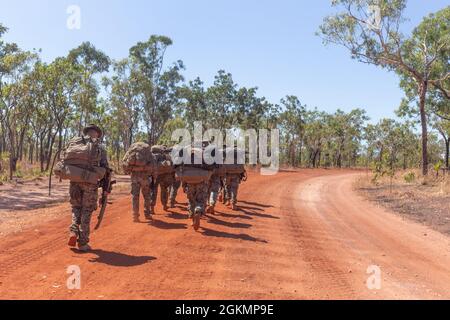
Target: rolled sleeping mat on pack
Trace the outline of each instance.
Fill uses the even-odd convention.
[[[133,166],[123,162],[122,167],[125,173],[129,174],[132,172],[145,172],[149,174],[152,174],[156,172],[156,166],[153,164],[151,164],[143,166]]]
[[[165,152],[166,152],[167,148],[166,146],[160,145],[156,145],[151,147],[151,152],[154,154],[161,154]]]
[[[226,170],[226,166],[222,164],[223,165],[219,165],[213,170],[213,174],[220,177],[225,177],[227,172]]]
[[[212,171],[204,169],[193,167],[181,166],[176,169],[176,178],[177,180],[182,182],[183,183],[192,184],[196,184],[209,181],[211,177],[212,173]]]
[[[245,163],[245,151],[237,148],[228,148],[224,150],[225,159],[224,160],[224,169],[226,172],[226,174],[241,174],[245,172],[245,166],[243,163],[239,164],[239,160],[240,161]],[[231,158],[232,162],[233,163],[229,163]]]
[[[84,183],[97,184],[99,180],[103,179],[106,173],[106,169],[101,167],[95,167],[91,170],[84,168],[79,167],[74,165],[66,164],[64,162],[60,162],[55,166],[54,171],[55,175],[59,177],[63,180],[70,180],[71,182]]]

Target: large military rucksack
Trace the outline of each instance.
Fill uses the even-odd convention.
[[[226,158],[224,160],[224,171],[226,171],[226,174],[241,174],[245,173],[245,168],[244,164],[240,164],[238,163],[241,159],[245,160],[245,152],[239,149],[235,148],[229,148],[223,151]],[[233,159],[233,163],[227,163],[229,159]]]
[[[176,179],[184,183],[191,184],[196,184],[209,181],[212,175],[215,168],[217,168],[217,165],[209,165],[204,163],[200,164],[195,164],[194,153],[201,154],[203,150],[191,148],[191,162],[188,164],[183,164],[177,167],[176,172]]]
[[[125,155],[123,159],[123,168],[126,173],[134,172],[146,172],[153,173],[155,169],[155,160],[154,156],[151,151],[151,147],[147,144],[142,142],[138,142],[131,145],[131,146]]]
[[[209,181],[212,175],[212,171],[197,167],[187,166],[181,166],[176,169],[176,179],[182,182],[183,183],[192,184],[196,184]]]
[[[242,164],[225,164],[224,166],[224,170],[226,173],[227,174],[241,174],[245,173],[245,166]]]
[[[214,169],[213,174],[220,177],[225,177],[227,172],[226,170],[226,166],[222,164],[220,165],[219,165]]]
[[[167,147],[163,146],[156,145],[151,148],[151,151],[155,160],[155,169],[156,175],[173,174],[175,171],[170,155],[167,152]]]
[[[106,169],[98,166],[100,163],[102,150],[99,142],[93,142],[89,139],[82,137],[78,137],[69,141],[67,146],[62,155],[61,161],[57,163],[54,169],[55,175],[60,177],[63,180],[69,180],[73,182],[90,183],[95,184],[105,176]]]

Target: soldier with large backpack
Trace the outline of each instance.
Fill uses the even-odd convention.
[[[177,203],[176,199],[178,192],[178,191],[181,186],[181,181],[179,181],[175,179],[170,189],[169,203],[169,207],[171,208],[175,208],[175,204]]]
[[[97,208],[99,181],[104,178],[108,168],[107,154],[105,148],[101,145],[100,140],[103,135],[102,129],[95,125],[90,125],[83,129],[83,136],[74,138],[69,143],[62,156],[62,160],[55,167],[54,174],[65,180],[70,180],[70,202],[72,206],[72,223],[70,227],[70,237],[68,243],[69,246],[74,247],[78,245],[78,249],[83,252],[88,252],[91,248],[89,245],[90,225],[92,214]]]
[[[156,204],[157,197],[158,191],[159,186],[161,190],[161,202],[163,206],[163,211],[168,211],[170,189],[175,181],[175,170],[170,155],[171,149],[169,149],[165,146],[157,146],[152,146],[152,153],[155,159],[156,171],[156,181],[151,190],[152,204],[153,208]]]
[[[126,174],[131,174],[131,188],[133,212],[133,222],[139,222],[139,211],[140,207],[139,203],[141,192],[144,199],[144,215],[147,220],[151,221],[154,210],[152,206],[151,195],[151,187],[154,181],[153,175],[155,170],[155,161],[149,145],[143,142],[139,142],[132,145],[124,156],[123,163],[123,168]]]
[[[222,185],[222,181],[225,177],[226,173],[225,166],[222,164],[217,164],[217,165],[212,174],[211,178],[209,182],[209,200],[208,207],[206,211],[208,213],[215,214],[215,208],[220,192]],[[215,152],[224,152],[215,148],[212,153],[213,156],[215,156]]]
[[[216,165],[208,165],[203,162],[200,164],[196,164],[195,157],[202,157],[203,161],[203,150],[193,148],[191,151],[191,161],[188,163],[184,163],[176,167],[176,178],[182,182],[184,192],[185,192],[189,201],[188,209],[189,215],[189,219],[192,219],[192,225],[196,231],[200,228],[200,217],[205,213],[205,209],[208,197],[209,180]]]
[[[231,164],[224,164],[226,174],[225,175],[225,185],[226,205],[231,205],[232,210],[237,210],[237,198],[239,186],[242,181],[246,181],[247,176],[244,164],[239,164],[238,161],[240,150],[236,148],[232,149],[229,149],[225,152],[233,154],[234,162]]]

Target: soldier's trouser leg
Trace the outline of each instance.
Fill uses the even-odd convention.
[[[157,199],[158,191],[159,182],[157,181],[151,186],[150,187],[150,191],[151,197],[150,195],[151,203],[151,207],[154,207],[156,204]]]
[[[230,187],[228,179],[228,177],[224,184],[223,190],[224,198],[224,203],[225,203],[230,200]]]
[[[139,217],[140,197],[141,188],[139,183],[135,182],[133,182],[131,186],[132,201],[133,211],[133,216],[135,217]]]
[[[145,215],[150,215],[152,214],[151,209],[152,206],[151,191],[150,185],[146,184],[141,189],[142,194],[144,199],[144,211]]]
[[[79,226],[81,223],[81,207],[73,207],[72,210],[72,223],[70,227],[70,232],[76,234],[78,238],[79,237],[80,229],[79,231]]]
[[[193,215],[195,210],[196,204],[196,189],[195,191],[196,186],[192,184],[188,184],[186,187],[185,191],[188,199],[188,207],[189,217],[190,219]]]
[[[89,210],[83,210],[81,214],[80,234],[79,239],[78,241],[80,245],[84,245],[89,243],[90,230],[90,226],[92,215],[93,212]]]
[[[219,192],[220,192],[220,179],[216,178],[218,179],[213,178],[215,179],[212,179],[211,184],[209,191],[210,196],[209,199],[209,205],[213,207],[216,205]]]
[[[98,186],[96,185],[87,184],[83,186],[82,212],[81,216],[80,233],[80,237],[79,241],[80,245],[84,245],[89,243],[90,229],[90,225],[92,214],[97,208],[98,200]]]
[[[71,182],[69,191],[70,195],[70,203],[72,207],[72,223],[70,227],[70,232],[76,234],[79,238],[79,225],[81,224],[81,220],[82,198],[82,191],[78,184],[74,183]]]
[[[207,200],[208,194],[208,184],[206,183],[201,183],[199,184],[189,185],[188,188],[188,194],[190,213],[191,214],[195,213],[197,211],[204,215],[205,211],[205,208]]]
[[[170,204],[173,205],[175,204],[176,199],[178,191],[181,185],[181,181],[175,181],[172,185],[170,189]]]
[[[237,198],[239,186],[239,183],[233,183],[230,188],[231,193],[230,196],[230,200],[232,204],[236,204],[237,202]]]
[[[227,176],[226,181],[226,185],[227,199],[228,201],[229,199],[232,204],[236,204],[237,202],[237,196],[240,180],[240,178],[236,176]]]
[[[70,188],[71,204],[73,209],[72,211],[73,215],[72,222],[71,231],[76,229],[78,226],[79,230],[78,236],[79,234],[78,243],[83,246],[89,242],[90,228],[90,223],[93,211],[97,210],[98,193],[98,189],[97,185],[91,184],[85,184],[71,183]]]
[[[161,202],[164,207],[167,206],[169,197],[169,189],[170,185],[166,185],[165,183],[162,183],[160,184],[161,188]]]

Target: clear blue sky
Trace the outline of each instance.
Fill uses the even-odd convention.
[[[167,0],[163,1],[133,0],[0,0],[0,21],[10,29],[5,38],[9,41],[18,43],[24,49],[41,48],[44,61],[50,61],[56,57],[66,55],[68,51],[84,41],[89,41],[115,59],[126,57],[130,47],[139,41],[146,40],[152,34],[161,34],[171,37],[175,44],[168,50],[167,61],[183,60],[187,68],[184,74],[187,80],[200,76],[207,84],[211,83],[217,70],[222,69],[232,73],[236,82],[241,85],[259,87],[259,93],[275,103],[288,94],[298,95],[303,104],[332,112],[338,108],[346,110],[358,107],[366,109],[373,121],[385,117],[392,117],[403,96],[395,74],[351,60],[347,51],[337,46],[323,47],[320,37],[314,36],[324,17],[332,11],[330,0],[240,0]],[[447,6],[448,0],[409,0],[406,16],[410,19],[403,28],[408,32],[421,21],[424,16]],[[66,28],[67,7],[73,4],[81,8],[81,30],[70,30]]]

